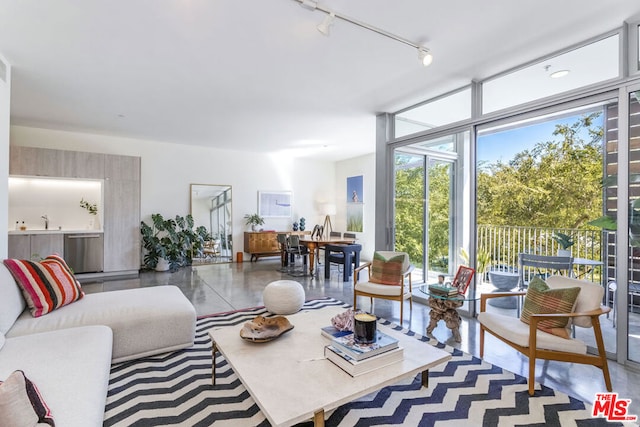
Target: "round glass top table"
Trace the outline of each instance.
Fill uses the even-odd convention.
[[[461,338],[459,330],[461,319],[457,309],[463,305],[465,301],[474,301],[479,299],[479,296],[474,297],[458,294],[449,296],[431,292],[428,284],[419,287],[419,291],[429,296],[428,300],[428,304],[430,308],[430,322],[426,330],[427,334],[431,334],[440,320],[444,320],[447,327],[452,331],[453,337],[456,342],[461,342]]]

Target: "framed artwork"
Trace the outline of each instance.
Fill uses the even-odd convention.
[[[363,175],[358,175],[360,176],[347,177],[346,181],[347,187],[347,225],[346,230],[352,232],[363,232]]]
[[[292,217],[292,191],[258,191],[258,211],[260,216],[265,217]]]
[[[470,283],[476,271],[472,268],[464,266],[459,266],[458,270],[455,276],[453,281],[452,286],[457,288],[459,294],[465,294]]]

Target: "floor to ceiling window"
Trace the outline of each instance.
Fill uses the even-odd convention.
[[[395,168],[394,203],[394,219],[395,249],[409,253],[411,261],[416,268],[414,278],[422,282],[435,281],[438,274],[450,275],[455,266],[457,237],[454,232],[456,222],[455,179],[457,160],[455,149],[458,143],[459,135],[453,135],[433,140],[423,141],[395,150],[394,159]]]
[[[458,264],[467,263],[480,270],[475,279],[480,293],[492,289],[487,274],[481,274],[484,267],[513,271],[517,268],[517,253],[524,252],[554,255],[560,247],[557,232],[571,237],[576,276],[601,284],[604,292],[603,303],[615,310],[602,321],[607,352],[629,362],[640,363],[640,254],[634,242],[639,241],[640,225],[640,70],[640,27],[638,21],[575,46],[528,63],[389,115],[380,137],[390,135],[385,151],[379,151],[387,169],[384,185],[389,204],[379,221],[376,236],[392,247],[409,252],[413,263],[420,268],[421,280],[432,280],[440,272],[451,273]],[[448,138],[442,135],[450,135],[452,150],[441,150],[437,145]],[[618,222],[625,227],[629,224],[629,244],[626,233],[616,229]],[[461,255],[461,249],[467,250],[470,260]],[[592,345],[593,338],[580,337]],[[618,187],[618,173],[624,182]]]

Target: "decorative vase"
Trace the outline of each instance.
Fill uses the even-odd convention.
[[[295,222],[293,224],[293,231],[298,231],[298,224],[299,223]]]
[[[299,221],[299,227],[300,231],[304,231],[305,229],[305,221],[306,221],[304,217],[301,217]]]
[[[572,256],[571,255],[571,250],[563,249],[558,249],[557,254],[557,256],[568,257]]]
[[[251,224],[251,231],[254,232],[256,231],[256,226],[255,224]]]

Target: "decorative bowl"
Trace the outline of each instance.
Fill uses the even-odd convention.
[[[295,327],[290,323],[286,317],[282,316],[268,317],[258,316],[250,322],[246,322],[240,332],[240,337],[246,340],[259,343],[272,341]]]

